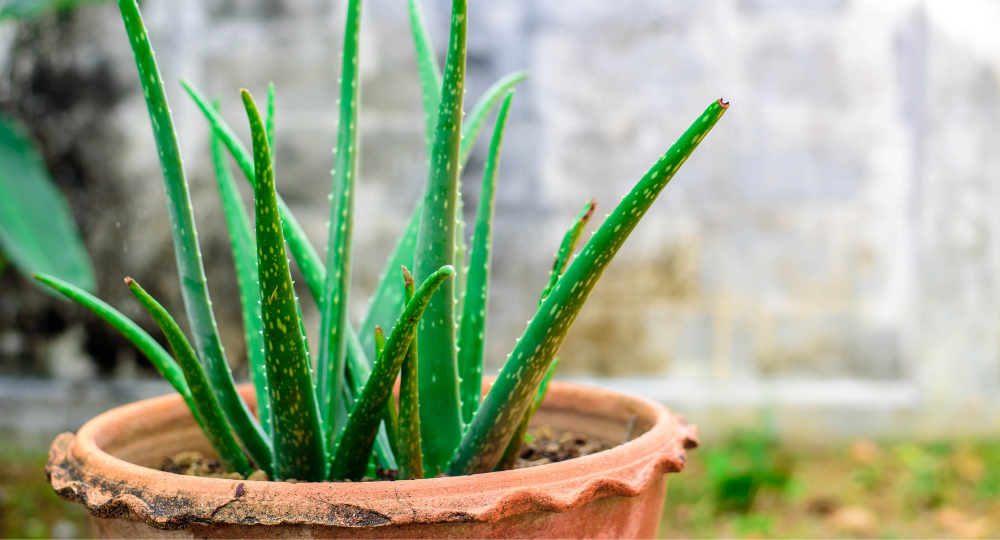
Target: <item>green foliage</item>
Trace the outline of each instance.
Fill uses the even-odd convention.
[[[425,188],[414,263],[414,278],[422,282],[441,266],[455,266],[459,173],[459,158],[464,96],[467,19],[467,0],[455,0],[453,4],[448,52],[427,181]],[[455,285],[449,281],[442,285],[440,293],[433,298],[418,329],[421,362],[418,371],[419,392],[425,405],[420,408],[425,475],[432,476],[444,469],[461,437],[463,426],[459,388],[455,323]]]
[[[349,0],[342,58],[341,85],[337,146],[334,150],[335,166],[333,171],[332,200],[328,233],[326,276],[322,295],[318,370],[320,378],[320,391],[323,398],[322,411],[330,447],[334,444],[341,431],[340,412],[347,408],[341,399],[345,376],[349,297],[351,274],[354,198],[358,164],[358,103],[360,78],[358,68],[361,0]]]
[[[239,289],[247,357],[251,380],[255,387],[258,412],[262,428],[268,436],[273,436],[270,400],[268,394],[267,376],[264,355],[264,346],[258,275],[256,242],[251,224],[240,196],[236,182],[231,173],[220,137],[213,132],[210,136],[212,158],[223,211],[226,220],[235,267],[237,284]]]
[[[201,419],[202,428],[225,469],[231,472],[235,471],[245,475],[251,472],[249,464],[240,448],[239,444],[229,427],[218,401],[212,390],[206,374],[193,349],[176,322],[165,309],[131,278],[126,278],[126,282],[133,294],[150,314],[165,335],[189,386],[195,408],[196,417]],[[270,472],[270,463],[263,464],[266,471]]]
[[[513,95],[511,90],[504,101],[498,115],[484,171],[466,285],[466,298],[460,323],[458,366],[461,379],[461,394],[464,422],[469,423],[478,407],[481,391],[483,351],[485,339],[490,273],[491,267],[495,194],[503,136]]]
[[[20,20],[32,18],[48,11],[59,10],[68,10],[82,5],[98,3],[108,1],[106,0],[6,0],[0,3],[0,22],[11,20]]]
[[[237,436],[255,462],[277,479],[360,479],[375,467],[400,468],[403,478],[478,473],[512,466],[532,414],[539,408],[558,362],[553,358],[594,284],[653,201],[726,110],[725,102],[714,102],[624,198],[575,259],[573,255],[595,204],[591,200],[576,218],[561,245],[537,311],[484,401],[480,400],[493,230],[493,212],[503,135],[510,113],[513,86],[527,77],[522,71],[506,76],[489,88],[463,122],[468,1],[453,0],[447,61],[442,78],[417,1],[408,1],[426,115],[428,176],[424,194],[388,260],[357,334],[348,317],[354,205],[357,180],[361,0],[348,0],[340,86],[339,117],[325,264],[276,190],[274,153],[276,93],[269,84],[266,120],[246,89],[241,95],[251,126],[252,154],[209,102],[187,81],[180,82],[211,124],[212,157],[236,266],[250,369],[263,422],[258,423],[236,391],[212,313],[184,170],[164,90],[135,0],[118,0],[140,75],[160,157],[177,262],[194,348],[168,313],[132,282],[133,290],[167,335],[180,366],[133,324],[98,300],[46,277],[41,280],[98,312],[142,347],[182,395],[228,467],[244,472],[249,465],[236,447]],[[461,173],[487,117],[502,100],[487,158],[468,268],[461,210]],[[313,373],[299,305],[289,267],[291,253],[321,314],[318,373]],[[251,227],[222,148],[227,149],[254,190],[254,221]],[[390,394],[401,375],[399,412]],[[403,267],[402,284],[395,269]],[[416,278],[405,269],[412,264]]]
[[[729,104],[719,101],[713,102],[621,201],[575,259],[539,308],[502,369],[500,374],[462,438],[462,442],[448,468],[449,475],[460,475],[491,471],[499,460],[519,422],[530,405],[551,361],[597,280],[660,192],[724,113]]]
[[[213,388],[232,427],[257,463],[269,463],[271,459],[270,441],[238,392],[224,353],[211,305],[190,199],[190,192],[168,102],[163,84],[136,0],[119,0],[119,6],[132,47],[159,154],[182,296],[196,347],[201,361],[206,366]]]
[[[9,260],[25,277],[37,272],[52,275],[92,294],[96,288],[92,264],[88,256],[66,200],[50,176],[34,143],[25,131],[12,120],[0,116],[0,257]]]
[[[365,386],[362,394],[351,413],[349,420],[337,448],[331,475],[332,479],[361,479],[367,465],[378,424],[408,349],[422,317],[434,293],[455,272],[451,266],[444,266],[425,280],[408,302],[398,325],[394,328],[377,360],[371,376]]]
[[[728,447],[718,450],[708,450],[705,456],[706,468],[711,484],[716,508],[718,512],[733,512],[748,513],[752,507],[755,499],[762,489],[773,490],[780,493],[788,485],[790,477],[789,466],[777,450],[777,441],[765,432],[754,431],[737,434]]]
[[[285,249],[285,242],[279,217],[272,164],[265,128],[250,93],[243,89],[242,96],[250,121],[253,143],[256,175],[255,190],[255,206],[258,272],[261,294],[265,359],[268,369],[267,377],[274,421],[274,469],[277,477],[316,481],[324,479],[327,471],[325,438],[314,387],[311,368]]]

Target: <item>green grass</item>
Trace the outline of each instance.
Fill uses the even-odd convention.
[[[686,471],[670,477],[666,507],[660,533],[665,538],[761,538],[855,538],[1000,537],[1000,442],[977,440],[940,441],[920,443],[910,441],[878,442],[862,439],[832,447],[786,446],[759,432],[747,432],[690,452]]]
[[[46,455],[44,451],[29,452],[0,447],[0,538],[51,538],[58,537],[93,538],[94,534],[89,517],[82,505],[62,501],[47,482],[44,473]]]

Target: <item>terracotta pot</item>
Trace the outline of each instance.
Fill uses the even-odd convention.
[[[595,388],[554,381],[533,423],[590,435],[609,442],[630,441],[606,451],[550,465],[471,476],[388,482],[344,483],[297,483],[240,481],[183,476],[154,470],[164,458],[189,449],[209,452],[208,444],[178,395],[149,399],[111,410],[86,423],[75,436],[64,432],[52,444],[46,472],[50,482],[62,499],[83,503],[92,514],[97,534],[104,538],[279,538],[502,538],[546,537],[639,538],[656,536],[666,492],[667,473],[681,471],[685,463],[685,450],[697,446],[697,430],[650,400]],[[240,388],[248,403],[254,399],[251,387]]]

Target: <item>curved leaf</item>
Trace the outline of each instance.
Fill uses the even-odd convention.
[[[448,474],[453,476],[492,471],[497,464],[511,437],[534,398],[538,387],[571,326],[596,282],[628,236],[665,186],[724,113],[728,105],[720,100],[711,104],[704,112],[642,178],[608,217],[559,280],[529,323],[468,428],[448,469]]]
[[[193,349],[176,322],[163,306],[142,289],[140,285],[129,277],[125,279],[130,290],[152,317],[166,337],[184,375],[188,383],[194,404],[202,420],[202,429],[226,471],[234,471],[245,475],[251,472],[249,464],[227,422],[217,399],[212,390],[206,374]],[[271,463],[259,464],[267,472],[271,475]]]
[[[88,292],[95,292],[96,284],[93,267],[65,197],[51,178],[33,141],[21,127],[9,119],[0,115],[0,249],[14,266],[26,277],[34,273],[43,273],[54,276]]]

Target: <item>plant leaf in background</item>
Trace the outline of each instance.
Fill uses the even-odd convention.
[[[228,163],[223,144],[213,130],[210,135],[210,146],[218,191],[229,235],[241,305],[247,361],[251,380],[255,387],[258,414],[262,428],[269,437],[273,437],[272,424],[272,414],[268,391],[261,317],[260,291],[258,277],[256,242],[252,226]]]
[[[35,145],[19,125],[0,115],[0,250],[5,258],[26,277],[40,272],[56,277],[92,294],[96,288],[93,267],[65,198],[51,178]]]
[[[0,3],[0,22],[16,20],[21,20],[34,17],[50,10],[65,10],[74,8],[82,5],[99,3],[109,1],[107,0],[5,0]]]
[[[467,279],[467,298],[463,306],[464,310],[460,325],[458,364],[461,381],[463,419],[466,424],[471,421],[480,401],[484,344],[486,331],[486,321],[492,252],[495,194],[501,148],[510,106],[514,94],[511,89],[504,101],[497,118],[483,176]]]
[[[331,449],[342,429],[339,412],[347,407],[341,399],[345,376],[349,293],[350,289],[355,186],[358,168],[358,102],[360,78],[358,66],[361,0],[349,0],[343,45],[337,145],[334,150],[335,165],[332,174],[331,202],[326,259],[326,274],[320,311],[321,317],[317,368],[320,382],[321,410],[329,440],[328,445]]]

